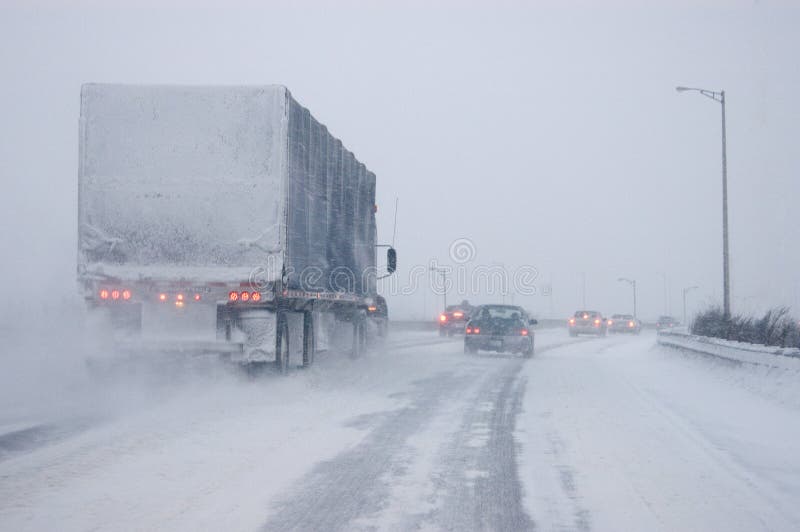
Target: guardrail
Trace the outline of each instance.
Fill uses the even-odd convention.
[[[658,344],[706,355],[738,362],[788,369],[800,370],[800,349],[769,346],[724,340],[716,338],[693,335],[685,330],[662,331],[658,332]]]

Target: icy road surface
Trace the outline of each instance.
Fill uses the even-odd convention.
[[[388,346],[359,360],[324,353],[315,367],[283,378],[269,374],[248,380],[213,367],[179,376],[163,371],[97,384],[94,404],[126,391],[125,409],[68,411],[42,425],[29,420],[0,428],[0,530],[720,530],[797,530],[800,526],[800,387],[799,378],[715,362],[655,346],[655,336],[568,339],[564,330],[537,331],[537,356],[529,361],[510,355],[463,355],[461,341],[437,338],[434,333],[396,333]]]

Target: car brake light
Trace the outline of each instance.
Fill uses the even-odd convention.
[[[446,322],[447,320],[447,316],[445,314],[441,314],[439,317],[439,321],[442,322]]]
[[[375,312],[377,309],[377,307],[373,306],[369,306],[368,309],[369,312]]]
[[[200,301],[201,299],[201,295],[199,293],[195,293],[197,294],[194,294],[194,300],[196,301]]]
[[[583,319],[587,319],[589,318],[588,314],[583,314]]]
[[[167,297],[168,296],[164,293],[160,293],[159,296],[159,300],[163,302],[164,301],[166,301]]]
[[[480,328],[476,328],[478,327],[474,328],[474,334],[479,334],[480,332]]]
[[[601,320],[597,319],[594,320],[595,325],[599,325],[601,322]]]
[[[465,331],[466,334],[472,334],[473,330],[471,327],[467,327]]]
[[[521,335],[523,336],[527,336],[528,334],[528,330],[526,329],[522,329],[520,332]]]
[[[182,294],[177,294],[176,296],[176,300],[182,302],[184,299],[184,295]]]
[[[632,321],[629,322],[629,327],[632,327],[630,328],[634,327],[634,322]]]
[[[463,313],[461,312],[454,312],[453,316],[458,318],[463,317]]]

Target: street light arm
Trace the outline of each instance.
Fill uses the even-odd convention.
[[[689,87],[678,86],[675,91],[682,92],[695,91],[707,97],[720,103],[724,103],[724,91],[717,92],[705,89]]]

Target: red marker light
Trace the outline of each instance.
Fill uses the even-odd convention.
[[[251,296],[250,294],[251,301],[257,302],[260,301],[261,297],[261,294],[258,292],[252,292]]]
[[[178,301],[183,301],[184,299],[184,295],[182,294],[177,294],[176,299]]]
[[[197,294],[194,294],[193,299],[196,301],[200,301],[201,299],[201,295],[199,293],[195,293]]]
[[[528,330],[526,329],[522,329],[520,332],[521,335],[523,336],[527,336],[528,334]]]
[[[111,293],[111,298],[114,300],[118,300],[120,297],[120,291],[118,290],[112,290]]]
[[[100,298],[104,300],[109,298],[109,291],[105,289],[101,290],[100,289],[99,296]]]
[[[245,291],[243,291],[242,293],[241,291],[240,297],[241,301],[248,301],[250,298],[250,293]]]
[[[238,292],[234,291],[231,291],[229,294],[229,300],[232,301],[238,301],[239,297],[239,296]]]
[[[125,300],[130,300],[132,295],[130,290],[125,289],[125,290],[122,291],[122,298]]]

